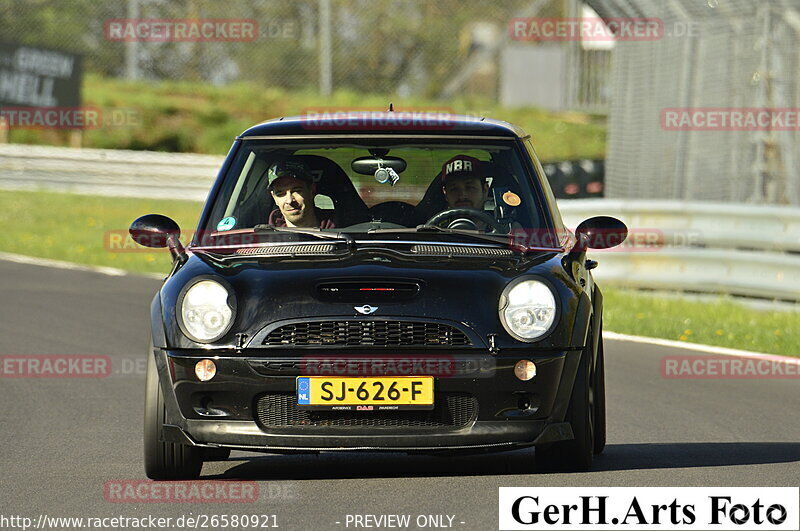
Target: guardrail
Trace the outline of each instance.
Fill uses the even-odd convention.
[[[594,275],[600,280],[611,281],[616,285],[637,288],[718,293],[800,302],[800,208],[790,207],[651,200],[621,200],[603,199],[559,201],[560,207],[567,227],[574,228],[584,219],[597,215],[612,215],[624,221],[631,231],[631,240],[619,248],[591,252],[592,257],[601,262]]]
[[[67,192],[114,196],[161,198],[172,199],[205,200],[224,158],[220,156],[207,155],[120,150],[82,149],[7,144],[0,146],[0,188],[22,190],[45,189]]]
[[[670,201],[593,199],[561,200],[559,204],[567,226],[573,228],[586,218],[598,215],[611,215],[622,219],[633,232],[630,241],[621,247],[605,251],[591,251],[591,255],[601,263],[594,273],[598,279],[626,287],[720,293],[800,302],[800,208]],[[221,156],[89,149],[76,149],[21,145],[0,145],[0,189],[44,189],[101,195],[179,199],[204,200],[223,160]]]

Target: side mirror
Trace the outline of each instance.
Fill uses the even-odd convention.
[[[149,214],[138,218],[131,224],[129,232],[133,240],[137,243],[146,247],[155,248],[161,248],[168,247],[174,259],[179,259],[184,260],[186,256],[185,250],[179,239],[181,234],[180,229],[176,222],[170,218],[159,214]]]
[[[597,216],[585,220],[579,224],[576,230],[576,237],[579,242],[585,242],[586,247],[594,249],[608,249],[619,245],[624,242],[627,236],[628,232],[627,226],[621,221],[613,217],[605,216]]]

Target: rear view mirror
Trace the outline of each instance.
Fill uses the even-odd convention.
[[[354,172],[364,175],[374,175],[379,168],[390,168],[399,174],[405,170],[407,165],[405,160],[398,157],[385,156],[387,157],[361,157],[352,161],[351,166]]]
[[[619,245],[624,242],[628,234],[628,230],[625,224],[621,221],[613,217],[607,216],[597,216],[585,220],[579,224],[576,230],[576,236],[579,242],[585,239],[587,247],[594,249],[608,249]]]

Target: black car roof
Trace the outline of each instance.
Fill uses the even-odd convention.
[[[507,122],[479,117],[441,113],[406,112],[400,110],[391,112],[337,111],[278,118],[266,121],[249,128],[238,137],[242,139],[265,136],[300,136],[396,134],[412,136],[425,134],[471,136],[489,136],[515,138],[524,138],[528,136],[521,128]]]

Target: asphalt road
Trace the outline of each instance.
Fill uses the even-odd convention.
[[[143,358],[148,341],[148,307],[159,281],[135,276],[113,277],[100,274],[0,262],[0,355],[86,354],[110,356],[113,372],[105,378],[0,378],[0,515],[32,517],[36,522],[40,515],[67,517],[155,516],[176,518],[182,515],[257,514],[274,515],[281,529],[345,529],[346,514],[396,514],[453,516],[452,526],[457,529],[497,529],[499,486],[797,486],[800,475],[800,380],[682,380],[661,378],[658,361],[666,354],[681,354],[681,350],[606,340],[609,430],[608,447],[589,474],[539,474],[531,472],[532,450],[475,457],[433,457],[396,454],[333,454],[290,456],[235,453],[229,461],[205,464],[202,479],[241,479],[257,483],[258,499],[253,503],[113,503],[103,496],[108,481],[143,480],[141,453],[144,371]]]

